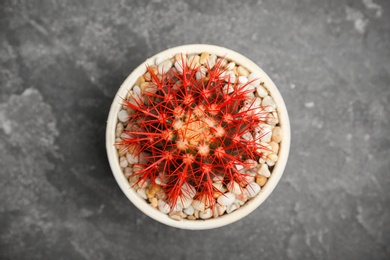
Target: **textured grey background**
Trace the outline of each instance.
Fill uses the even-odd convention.
[[[390,197],[389,193],[390,151],[390,1],[381,0],[303,1],[294,0],[210,1],[6,1],[2,0],[0,6],[0,259],[308,259],[390,259]],[[134,68],[148,57],[167,48],[188,43],[208,43],[228,47],[249,57],[267,71],[280,89],[290,113],[292,132],[292,144],[289,162],[284,176],[275,191],[261,207],[243,220],[220,229],[194,232],[174,229],[158,223],[145,216],[131,204],[119,189],[109,169],[104,146],[105,123],[110,105],[119,85]]]

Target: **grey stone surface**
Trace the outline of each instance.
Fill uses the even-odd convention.
[[[390,259],[390,253],[390,175],[390,1],[382,0],[300,1],[296,0],[222,1],[85,1],[3,1],[0,7],[0,259]],[[188,43],[208,43],[228,47],[249,57],[269,73],[279,88],[289,109],[292,131],[292,143],[290,157],[284,176],[275,191],[263,205],[245,219],[220,229],[194,232],[174,229],[151,220],[134,207],[120,191],[111,173],[106,157],[104,143],[105,123],[112,100],[120,84],[135,67],[148,57],[167,48]]]

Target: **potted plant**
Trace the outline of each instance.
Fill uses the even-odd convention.
[[[233,51],[221,47],[209,45],[185,45],[163,51],[147,60],[134,70],[120,87],[111,107],[107,123],[106,140],[107,152],[111,168],[116,180],[124,193],[136,207],[155,220],[174,227],[186,229],[208,229],[223,226],[243,218],[257,208],[271,193],[282,176],[288,157],[290,142],[290,124],[285,104],[278,90],[270,78],[254,63],[245,57]]]

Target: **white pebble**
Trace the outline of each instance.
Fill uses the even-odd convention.
[[[225,193],[226,191],[226,189],[222,183],[223,182],[215,182],[212,184],[214,188],[218,191],[222,193]]]
[[[265,163],[269,166],[274,166],[275,165],[275,161],[272,160],[268,158],[265,160]]]
[[[282,139],[282,131],[280,127],[275,127],[272,132],[272,141],[277,142],[275,143],[280,143]]]
[[[185,209],[191,206],[193,200],[192,199],[185,196],[181,196],[181,198],[180,196],[177,202],[178,205],[180,206],[184,209]]]
[[[118,113],[118,118],[121,122],[125,122],[129,120],[129,116],[127,110],[123,110],[125,109],[121,110]]]
[[[229,214],[238,209],[239,207],[239,205],[235,204],[230,204],[232,205],[228,206],[226,212]]]
[[[241,188],[239,184],[237,182],[233,181],[234,182],[230,182],[227,184],[227,188],[231,193],[236,194],[241,194],[242,192]]]
[[[161,76],[162,75],[166,73],[170,70],[173,64],[172,63],[170,60],[167,60],[163,62],[159,65],[158,66],[158,72]]]
[[[217,208],[218,214],[219,216],[223,215],[223,214],[226,210],[226,206],[222,205],[221,205],[217,203],[215,206]]]
[[[205,203],[199,200],[193,200],[192,205],[192,207],[196,210],[200,211],[204,211],[205,209]]]
[[[264,98],[264,97],[268,96],[268,92],[267,91],[263,86],[260,85],[256,87],[256,90],[259,97]]]
[[[210,208],[208,208],[205,210],[200,212],[199,214],[200,218],[204,219],[208,219],[212,217],[212,212]]]
[[[207,66],[211,69],[215,66],[217,58],[218,57],[214,54],[211,54],[207,59]]]
[[[186,64],[185,61],[179,60],[177,60],[174,64],[174,66],[177,70],[179,73],[183,73],[183,62],[185,67]]]
[[[271,175],[267,164],[262,164],[258,171],[258,175],[259,174],[267,178],[269,178]]]
[[[250,73],[248,77],[248,81],[251,82],[249,83],[255,87],[259,86],[261,82],[260,75],[256,74],[258,73],[252,72],[254,73]]]
[[[257,195],[260,191],[261,189],[259,185],[256,182],[252,182],[248,184],[245,189],[247,190],[247,193],[250,198],[252,198]]]
[[[223,88],[225,94],[227,92],[229,94],[233,93],[234,92],[234,88],[232,84],[225,84]]]
[[[214,183],[222,183],[224,179],[224,176],[222,175],[217,175],[213,177],[212,180]]]
[[[184,183],[182,186],[181,190],[183,195],[189,198],[193,199],[195,197],[196,193],[196,189],[191,185],[187,183]]]
[[[245,167],[243,165],[239,164],[235,164],[236,169],[239,171],[243,169]]]
[[[155,64],[157,65],[160,65],[164,60],[164,58],[163,58],[159,56],[159,58],[158,56],[155,60]]]
[[[248,78],[244,76],[239,76],[238,78],[238,82],[241,84],[246,84],[248,82]]]
[[[263,109],[268,112],[271,112],[275,110],[276,108],[276,106],[272,98],[273,97],[267,96],[263,98],[262,102],[262,106],[266,107]]]
[[[264,127],[262,130],[260,136],[261,134],[260,140],[261,142],[265,142],[269,143],[271,140],[272,134],[272,130],[269,128]]]
[[[126,158],[129,164],[135,164],[139,162],[139,157],[134,155],[134,154],[128,152],[127,154],[126,152]]]
[[[147,198],[146,192],[145,188],[141,188],[137,190],[137,194],[141,196],[142,198],[146,200]]]
[[[133,173],[133,169],[129,167],[126,167],[124,170],[124,174],[126,178],[127,176],[127,178],[131,176]]]
[[[217,202],[222,205],[227,206],[231,205],[234,201],[235,199],[235,195],[233,193],[229,192],[226,193],[218,197]]]
[[[121,167],[124,168],[128,166],[128,162],[124,156],[121,156],[119,160],[120,164]]]
[[[179,211],[179,212],[183,210],[182,206],[178,203],[176,203],[172,209],[172,211]]]
[[[195,210],[194,209],[192,206],[190,206],[184,209],[184,213],[188,215],[193,215]]]
[[[233,70],[236,64],[234,63],[236,62],[231,62],[226,65],[226,70]]]
[[[158,202],[158,207],[159,211],[166,214],[170,212],[170,206],[164,201],[160,199]]]

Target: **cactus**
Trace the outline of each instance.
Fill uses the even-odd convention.
[[[247,164],[248,158],[257,161],[263,156],[263,151],[270,149],[259,144],[262,133],[261,123],[265,123],[267,115],[266,109],[262,107],[253,95],[254,90],[251,86],[251,82],[240,84],[230,81],[230,76],[225,74],[226,70],[223,65],[224,58],[219,59],[214,66],[205,66],[207,70],[200,70],[198,66],[193,66],[183,55],[179,61],[180,69],[173,67],[168,70],[157,71],[155,66],[147,66],[148,82],[141,82],[140,87],[134,87],[127,99],[123,99],[123,107],[128,110],[129,117],[119,145],[138,160],[134,165],[134,175],[140,176],[137,183],[149,180],[152,184],[159,178],[161,187],[166,193],[165,201],[172,207],[185,197],[196,198],[205,201],[213,208],[215,195],[222,192],[212,184],[217,180],[226,184],[236,181],[243,187],[248,183],[246,177],[250,168]]]

